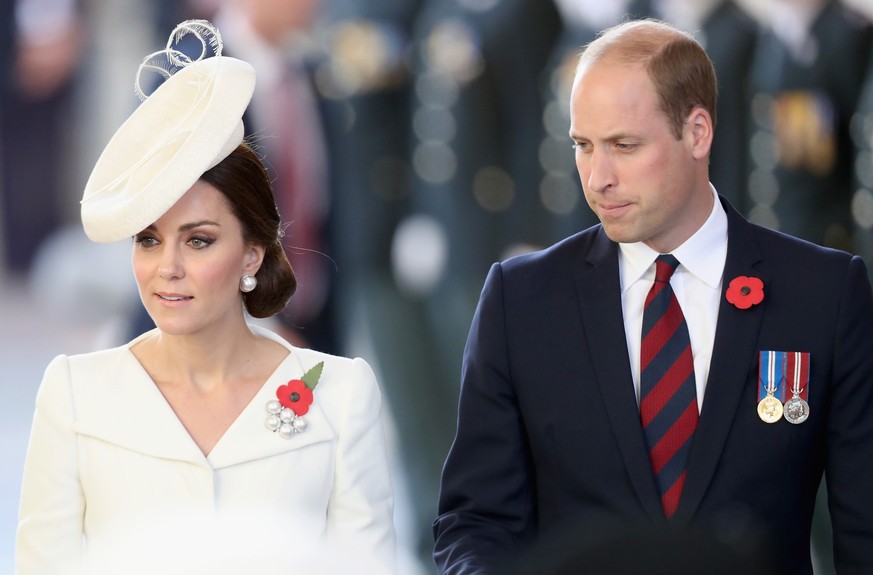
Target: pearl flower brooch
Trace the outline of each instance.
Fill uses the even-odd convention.
[[[279,434],[283,439],[289,439],[295,434],[304,431],[307,425],[302,416],[306,414],[313,401],[313,391],[318,383],[324,367],[323,360],[311,368],[299,379],[293,379],[277,388],[276,393],[277,399],[269,401],[266,406],[268,415],[265,422],[268,429]]]

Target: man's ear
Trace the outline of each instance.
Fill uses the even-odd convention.
[[[689,115],[684,127],[685,136],[689,144],[692,155],[695,159],[705,159],[709,156],[714,134],[712,119],[708,111],[701,107],[695,107]]]

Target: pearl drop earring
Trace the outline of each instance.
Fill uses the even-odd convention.
[[[241,278],[240,283],[240,291],[244,293],[248,293],[252,291],[256,288],[257,284],[257,278],[251,275],[246,274]]]

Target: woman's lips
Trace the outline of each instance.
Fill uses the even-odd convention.
[[[166,304],[172,305],[175,304],[180,304],[184,303],[193,299],[193,297],[184,295],[182,294],[157,292],[155,295],[157,296],[158,300]]]

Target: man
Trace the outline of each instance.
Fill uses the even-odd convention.
[[[457,435],[445,466],[435,536],[435,560],[444,574],[501,573],[535,543],[558,539],[581,526],[599,537],[647,532],[702,533],[719,542],[754,532],[775,572],[811,574],[810,524],[817,487],[825,471],[835,535],[835,559],[839,573],[873,573],[873,417],[873,296],[863,260],[750,224],[714,192],[708,180],[708,163],[715,125],[716,81],[712,64],[696,40],[662,23],[646,20],[626,22],[601,34],[581,55],[571,96],[571,135],[586,199],[602,223],[539,252],[494,265],[486,281],[465,350]],[[633,537],[626,552],[634,554]]]

